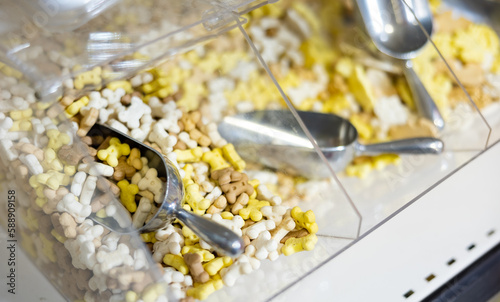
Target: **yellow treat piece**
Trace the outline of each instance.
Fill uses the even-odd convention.
[[[491,69],[492,72],[495,73],[500,73],[500,52],[499,52],[496,57]]]
[[[168,254],[166,254],[163,259],[164,264],[174,267],[177,270],[185,275],[189,274],[189,269],[182,256],[178,255]]]
[[[453,83],[450,78],[442,74],[437,74],[432,80],[428,82],[424,82],[424,84],[434,101],[440,110],[443,110],[447,108],[449,104],[449,95],[453,88]]]
[[[457,47],[453,45],[453,39],[451,34],[449,33],[439,33],[439,32],[434,35],[432,39],[434,43],[444,57],[445,59],[449,59],[453,58],[457,55],[458,51]],[[430,53],[430,59],[438,58],[438,54],[432,46],[429,51]]]
[[[99,218],[106,218],[107,216],[105,208],[104,208],[100,209],[100,210],[96,212],[96,216]]]
[[[223,287],[223,282],[220,278],[216,279],[214,277],[214,279],[202,284],[195,284],[195,286],[187,290],[187,295],[199,300],[205,300],[209,295]]]
[[[201,85],[189,82],[185,82],[181,85],[184,92],[181,99],[176,102],[178,107],[180,108],[184,107],[188,111],[194,110],[198,108],[200,104],[200,100],[207,95],[207,91],[203,84]]]
[[[458,48],[459,56],[462,61],[466,63],[475,63],[482,64],[488,55],[496,56],[499,52],[500,42],[497,35],[489,26],[481,24],[472,24],[467,27],[468,28],[456,32],[453,42],[454,46]]]
[[[28,120],[17,120],[19,121],[14,121],[12,127],[8,130],[12,132],[17,131],[29,131],[32,129],[32,125],[30,121]]]
[[[31,208],[30,208],[27,210],[25,222],[26,221],[28,225],[28,228],[32,231],[38,231],[39,228],[38,219],[35,214],[34,215],[35,210]],[[30,238],[30,236],[28,236],[24,238]]]
[[[223,257],[218,257],[214,259],[203,265],[203,266],[205,270],[210,276],[214,276],[215,275],[223,268],[230,266],[233,262],[234,261],[230,258],[232,257],[225,256]]]
[[[196,147],[196,148],[184,150],[174,150],[174,151],[177,155],[177,161],[180,163],[192,162],[196,162],[200,161],[203,155],[203,151],[202,151],[201,147]]]
[[[317,236],[314,234],[310,234],[306,236],[299,238],[293,238],[293,237],[286,240],[285,245],[282,247],[281,252],[286,256],[292,255],[293,254],[304,250],[308,251],[313,249],[318,240]]]
[[[375,156],[372,159],[373,163],[373,167],[377,170],[381,170],[387,166],[391,164],[395,165],[399,165],[401,162],[401,158],[396,154],[383,154]]]
[[[128,81],[123,80],[121,81],[114,81],[108,84],[107,85],[106,87],[111,90],[115,91],[116,89],[120,88],[124,89],[126,93],[132,93],[133,91],[133,89],[131,83]]]
[[[341,57],[337,62],[335,66],[335,71],[345,78],[349,78],[351,75],[354,68],[354,64],[351,58],[347,57]]]
[[[45,185],[51,189],[56,190],[61,186],[67,186],[70,181],[70,177],[62,173],[52,170],[50,170],[45,173],[37,174],[39,175],[34,175],[30,178],[29,182],[32,187],[35,188],[39,187],[41,185]]]
[[[44,153],[44,158],[41,164],[46,171],[48,170],[61,171],[62,171],[64,167],[62,163],[58,158],[56,153],[53,149],[49,148],[45,148]]]
[[[183,226],[182,229],[182,234],[185,238],[185,245],[193,245],[200,241],[198,237],[192,230],[185,226]]]
[[[63,133],[56,129],[48,129],[46,135],[47,133],[47,137],[49,137],[49,141],[47,147],[56,151],[61,147],[70,143],[71,139],[69,135],[65,133]]]
[[[331,96],[327,99],[325,101],[323,104],[322,112],[327,113],[333,113],[338,114],[344,110],[349,109],[350,105],[347,99],[344,95],[340,93],[336,93]]]
[[[188,180],[192,181],[192,179],[194,171],[194,167],[190,164],[184,164],[186,165],[182,168],[185,172],[185,175],[183,179],[183,182],[186,186],[186,184],[188,181]]]
[[[139,191],[139,187],[135,184],[131,184],[126,180],[122,180],[117,183],[118,186],[121,190],[120,195],[120,199],[122,203],[127,209],[129,212],[133,213],[137,210],[137,206],[135,200],[135,196]]]
[[[155,234],[154,230],[153,232],[143,233],[140,234],[143,241],[147,243],[148,242],[155,243],[156,241]]]
[[[51,235],[57,240],[62,243],[63,243],[67,240],[66,239],[65,237],[60,235],[54,228],[51,232]]]
[[[311,111],[315,102],[318,100],[314,98],[305,98],[297,107],[297,104],[295,104],[298,110],[307,111]]]
[[[210,206],[211,205],[210,200],[204,198],[201,194],[199,187],[199,185],[195,183],[190,183],[188,186],[187,184],[185,190],[186,192],[185,197],[185,201],[188,203],[195,214],[201,215],[205,214],[205,212]]]
[[[80,109],[85,106],[88,105],[89,101],[89,97],[85,96],[80,99],[74,102],[65,109],[65,114],[67,118],[70,118],[74,116],[79,113]]]
[[[374,134],[374,131],[367,118],[364,116],[357,114],[353,114],[349,119],[358,132],[360,138],[368,140],[372,138]]]
[[[355,177],[364,178],[373,170],[373,166],[370,158],[366,156],[356,158],[355,161],[347,166],[345,171],[347,176]]]
[[[21,242],[21,246],[25,252],[27,252],[29,256],[33,259],[36,259],[37,255],[36,251],[35,246],[32,240],[30,240],[30,236],[25,232],[21,230],[20,234],[23,239]]]
[[[35,199],[35,204],[40,208],[41,208],[47,203],[47,199],[45,198],[41,198],[39,197]]]
[[[182,254],[192,253],[196,253],[200,255],[202,259],[202,262],[205,262],[213,260],[215,257],[213,254],[208,251],[203,249],[199,244],[194,244],[196,245],[186,246],[186,245],[182,248],[181,253]]]
[[[129,292],[128,290],[125,296],[125,301],[128,302],[135,302],[137,301],[139,297],[137,293],[133,291],[129,290]]]
[[[42,242],[42,250],[45,256],[52,262],[56,262],[57,258],[53,249],[53,242],[46,238],[44,234],[40,233],[40,238]]]
[[[7,76],[16,77],[14,78],[20,79],[23,77],[23,73],[15,69],[5,65],[2,65],[0,68],[1,71]]]
[[[102,71],[101,67],[96,67],[90,71],[84,72],[76,76],[74,80],[74,88],[78,90],[84,89],[83,88],[87,85],[99,85],[101,82],[101,75]]]
[[[158,297],[165,294],[165,284],[159,283],[154,283],[146,287],[146,289],[142,292],[141,297],[142,301],[145,302],[153,302],[157,301]]]
[[[225,211],[224,211],[220,213],[221,217],[224,219],[231,220],[234,216],[231,212]]]
[[[219,170],[222,169],[227,168],[230,166],[224,159],[222,155],[222,152],[220,148],[216,148],[211,151],[205,152],[203,155],[201,159],[205,162],[209,163],[211,167],[211,171]]]
[[[323,38],[318,35],[314,35],[301,45],[300,49],[304,55],[304,66],[309,68],[316,64],[327,66],[331,65],[337,57],[336,52],[332,50],[332,48]]]
[[[405,79],[401,77],[398,77],[396,81],[396,89],[403,102],[412,110],[416,110],[412,94],[408,85]]]
[[[375,101],[376,101],[373,90],[369,81],[366,76],[364,69],[361,65],[355,65],[351,75],[348,79],[348,85],[350,90],[354,95],[357,101],[362,107],[364,111],[369,113],[372,112]]]
[[[250,219],[256,222],[262,220],[263,216],[263,215],[260,210],[262,207],[266,206],[270,206],[270,202],[266,201],[260,201],[256,199],[250,199],[246,207],[240,210],[238,214],[245,220]]]
[[[295,206],[291,211],[291,215],[294,220],[295,221],[297,226],[304,228],[311,234],[315,234],[318,230],[318,226],[316,222],[315,221],[315,216],[312,210],[307,210],[309,211],[304,212],[297,206]]]
[[[259,185],[260,185],[260,181],[257,179],[251,179],[253,180],[249,180],[248,183],[249,184],[256,190]]]
[[[222,152],[225,159],[228,160],[235,169],[236,170],[240,172],[244,170],[246,166],[246,164],[244,160],[242,160],[238,153],[236,151],[234,147],[234,145],[229,143],[222,147]]]
[[[76,172],[76,168],[75,166],[67,165],[65,165],[63,170],[65,174],[69,176],[73,176]]]
[[[33,110],[31,108],[27,108],[29,109],[16,111],[11,111],[10,114],[9,114],[12,119],[12,120],[17,121],[30,118],[33,114]]]
[[[131,150],[129,145],[124,143],[122,144],[118,138],[112,138],[109,142],[109,147],[98,151],[97,156],[101,161],[106,161],[109,166],[114,167],[118,166],[118,160],[121,156],[125,156],[129,155]]]

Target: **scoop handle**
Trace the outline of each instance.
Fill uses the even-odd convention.
[[[417,110],[421,116],[431,121],[435,125],[438,130],[443,130],[445,125],[444,120],[439,110],[434,101],[416,73],[413,68],[411,61],[406,61],[405,64],[404,73],[412,94]]]
[[[236,257],[243,253],[245,245],[242,238],[232,231],[224,226],[213,221],[194,214],[179,207],[174,215],[197,235],[197,236],[205,241],[209,244],[219,253],[232,257]]]
[[[361,153],[368,155],[373,155],[383,153],[411,154],[438,154],[442,152],[444,147],[444,143],[439,139],[431,137],[422,137],[420,138],[414,138],[398,140],[382,143],[373,144],[365,145],[358,144],[357,149]]]

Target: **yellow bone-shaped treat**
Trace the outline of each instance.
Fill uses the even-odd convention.
[[[185,226],[183,226],[182,229],[182,235],[184,236],[185,240],[185,245],[194,245],[195,243],[199,242],[199,238],[198,237],[192,230]]]
[[[12,119],[12,120],[16,121],[30,118],[33,114],[33,110],[30,108],[29,108],[25,110],[11,111],[10,114],[9,114]]]
[[[348,84],[350,89],[353,93],[357,101],[363,108],[364,112],[372,112],[374,104],[376,100],[374,94],[373,89],[368,79],[362,66],[360,65],[355,65],[353,71],[350,76],[348,80]]]
[[[49,170],[62,171],[64,167],[60,160],[58,158],[56,153],[53,149],[49,148],[45,148],[44,153],[44,158],[42,162],[43,163],[41,163],[45,170]]]
[[[195,284],[195,286],[187,290],[187,295],[196,299],[201,300],[205,300],[209,295],[223,287],[223,281],[219,278],[215,278],[217,275],[214,278],[214,279],[202,284]]]
[[[101,75],[102,71],[101,67],[96,67],[90,71],[84,72],[76,76],[74,80],[74,88],[78,90],[79,90],[83,89],[86,85],[94,84],[92,85],[99,85],[101,82]]]
[[[79,113],[80,109],[85,106],[87,106],[90,100],[89,99],[87,96],[85,96],[83,97],[69,105],[65,110],[65,114],[67,118],[70,118],[74,116]]]
[[[131,83],[128,81],[122,80],[120,81],[114,81],[107,84],[106,88],[107,88],[114,91],[118,89],[118,88],[122,88],[127,93],[132,93],[133,91],[133,89]]]
[[[381,155],[374,156],[372,159],[373,163],[373,167],[377,170],[381,170],[390,164],[397,165],[401,163],[401,158],[396,154],[379,154]]]
[[[213,260],[215,257],[213,254],[206,250],[202,248],[201,247],[199,244],[195,244],[195,245],[188,246],[186,245],[182,248],[181,253],[182,254],[192,253],[192,254],[196,253],[200,255],[202,259],[202,262],[205,262]]]
[[[214,259],[203,265],[203,266],[205,270],[210,276],[214,276],[215,275],[223,268],[230,266],[233,262],[234,261],[230,258],[232,257],[225,256],[223,257],[218,257]]]
[[[354,126],[357,130],[359,134],[359,137],[365,139],[371,139],[373,136],[374,132],[373,128],[366,117],[366,116],[361,115],[357,114],[353,114],[350,118],[350,121]]]
[[[190,183],[192,184],[187,185],[185,191],[186,191],[185,198],[186,202],[189,204],[195,214],[201,215],[205,214],[205,212],[210,206],[210,200],[204,198],[201,194],[199,187],[199,185],[195,183]]]
[[[244,160],[242,160],[238,153],[236,151],[233,144],[226,144],[226,145],[222,147],[222,151],[224,158],[228,160],[235,169],[236,170],[240,172],[244,170],[246,166],[246,164]]]
[[[65,133],[63,133],[56,129],[49,129],[46,134],[48,138],[49,136],[49,141],[47,147],[52,149],[56,152],[61,147],[70,143],[71,139],[69,135]]]
[[[286,240],[285,244],[282,248],[281,250],[284,255],[287,256],[291,255],[298,252],[306,250],[309,251],[313,249],[318,240],[317,236],[314,234],[310,234],[306,236],[299,238],[293,238],[293,237]]]
[[[118,186],[121,190],[120,195],[120,199],[122,203],[127,209],[129,212],[133,213],[137,210],[137,206],[135,200],[135,196],[139,191],[139,187],[135,184],[131,184],[126,180],[122,180],[117,183]]]
[[[143,241],[147,243],[149,242],[154,243],[157,241],[155,237],[155,233],[154,231],[152,232],[144,233],[140,234]]]
[[[318,230],[318,226],[316,222],[315,221],[315,216],[312,210],[307,210],[309,211],[304,212],[297,206],[295,206],[291,211],[291,215],[294,220],[299,227],[304,228],[311,234],[315,234]]]
[[[189,269],[182,256],[178,255],[168,254],[166,254],[163,259],[164,264],[168,265],[173,267],[185,275],[189,274]]]
[[[270,206],[270,203],[267,201],[260,201],[256,199],[250,199],[246,207],[240,210],[238,214],[245,220],[251,219],[251,220],[256,222],[262,220],[263,216],[262,211],[261,213],[260,209],[265,206]]]
[[[105,161],[112,167],[116,167],[119,163],[118,159],[122,156],[126,156],[130,154],[131,150],[129,145],[124,143],[122,144],[118,138],[111,138],[109,142],[109,147],[98,151],[97,156],[100,160]]]
[[[18,121],[14,121],[12,127],[8,130],[12,132],[21,131],[29,131],[32,129],[32,125],[30,121],[28,120],[16,120]]]
[[[225,161],[220,148],[216,148],[211,151],[205,152],[202,157],[201,159],[205,162],[209,163],[212,171],[218,170],[230,167],[230,165]]]
[[[188,183],[188,181],[192,181],[192,179],[194,171],[194,167],[190,164],[186,164],[182,169],[185,171],[185,175],[183,179],[183,182],[186,187]]]
[[[361,178],[365,178],[374,168],[370,157],[366,156],[363,156],[356,158],[352,163],[347,166],[345,171],[348,176],[353,176]]]
[[[177,160],[179,163],[192,162],[199,162],[201,159],[203,155],[203,151],[202,151],[201,147],[196,147],[196,148],[184,150],[174,150],[174,151],[177,155]]]
[[[65,186],[69,184],[70,180],[68,175],[52,170],[47,171],[47,172],[32,176],[29,181],[30,185],[34,188],[36,188],[41,185],[45,185],[51,189],[56,190],[61,186]]]

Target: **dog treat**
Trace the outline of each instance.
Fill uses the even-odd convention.
[[[0,65],[0,170],[9,172],[0,174],[0,182],[12,183],[27,195],[19,199],[20,231],[23,235],[23,247],[44,271],[64,276],[53,281],[68,299],[92,301],[165,301],[165,287],[156,281],[167,282],[169,293],[177,300],[203,299],[224,286],[233,286],[240,276],[251,273],[270,260],[313,249],[318,240],[318,226],[315,216],[302,201],[312,199],[321,192],[321,181],[311,181],[268,170],[243,160],[232,145],[223,139],[217,130],[217,124],[224,115],[255,110],[285,108],[280,95],[251,59],[242,38],[232,34],[215,43],[204,45],[147,71],[142,71],[128,79],[109,82],[113,63],[84,71],[64,83],[65,95],[59,100],[49,104],[38,102],[32,89],[8,66]],[[302,2],[284,1],[249,14],[248,32],[285,92],[297,109],[337,114],[351,120],[364,143],[422,136],[439,136],[437,129],[429,122],[418,117],[408,87],[394,66],[365,55],[356,55],[324,38],[321,31],[338,32],[329,28],[322,28],[311,7]],[[98,219],[115,219],[120,226],[142,227],[154,216],[165,196],[165,180],[139,150],[112,137],[86,136],[94,123],[101,123],[127,134],[157,150],[178,168],[185,188],[184,208],[221,224],[243,237],[246,246],[244,254],[234,259],[220,254],[177,220],[162,229],[137,236],[119,234],[108,230],[98,223]],[[436,15],[436,32],[433,39],[480,109],[500,99],[500,59],[498,38],[490,28],[447,13]],[[435,54],[425,49],[414,61],[415,70],[446,118],[468,101]],[[346,169],[345,174],[362,178],[375,170],[398,164],[402,160],[396,155],[357,157]],[[164,278],[156,280],[150,269],[158,270]],[[150,56],[138,50],[132,57]],[[50,61],[65,62],[53,54]],[[149,256],[158,264],[150,268]],[[148,248],[135,241],[140,237]]]

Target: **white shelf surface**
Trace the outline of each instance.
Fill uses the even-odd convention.
[[[272,301],[365,301],[419,301],[431,293],[494,246],[500,242],[500,203],[497,198],[500,194],[500,186],[498,182],[500,170],[500,143],[493,146],[394,215],[385,222],[367,234],[338,256],[312,272],[292,286],[274,297]],[[7,266],[7,249],[0,248],[0,284],[0,301],[64,301],[61,297],[18,249],[17,257],[17,295],[7,294],[6,278]],[[0,234],[0,246],[6,246],[5,234]],[[429,281],[425,280],[431,275],[435,277]],[[407,298],[403,295],[414,292]],[[447,264],[454,259],[453,265]]]
[[[366,235],[341,254],[305,277],[285,291],[275,297],[272,301],[419,301],[423,299],[500,242],[500,184],[498,183],[500,170],[500,144],[496,144],[450,176],[374,230]],[[425,280],[431,275],[435,277],[429,281]],[[404,296],[411,291],[414,293],[408,297]]]

